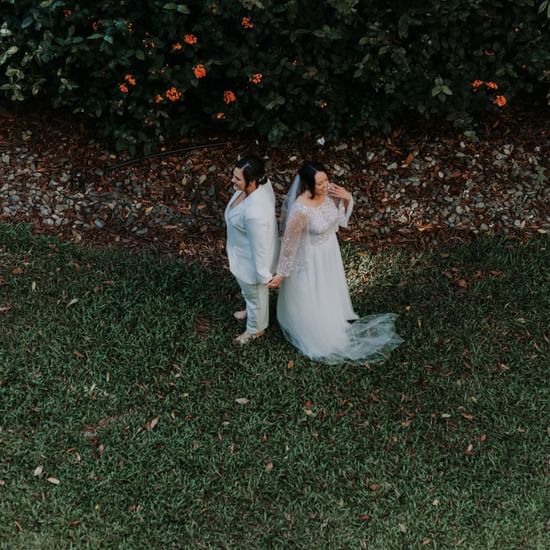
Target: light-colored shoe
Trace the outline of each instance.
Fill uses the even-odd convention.
[[[245,320],[247,317],[247,310],[245,309],[243,310],[234,312],[233,315],[235,319],[240,320]]]
[[[262,337],[265,333],[265,331],[260,331],[255,333],[251,333],[247,331],[245,331],[245,332],[238,336],[234,339],[234,343],[235,343],[241,346],[245,345],[258,338]]]

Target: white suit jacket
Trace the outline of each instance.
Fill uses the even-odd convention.
[[[275,271],[278,253],[279,240],[275,209],[275,196],[269,179],[265,184],[261,185],[233,209],[232,204],[241,193],[236,191],[228,203],[225,213],[225,219],[227,227],[227,241],[226,248],[231,273],[237,278],[249,284],[265,284],[271,279]]]

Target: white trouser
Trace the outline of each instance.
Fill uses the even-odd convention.
[[[267,328],[269,321],[269,290],[265,284],[250,284],[236,278],[239,285],[246,304],[247,318],[247,323],[246,330],[251,333],[263,331]]]

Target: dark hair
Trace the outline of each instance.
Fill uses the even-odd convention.
[[[236,162],[235,167],[242,170],[244,179],[247,186],[255,180],[258,186],[266,183],[264,162],[257,155],[247,155]]]
[[[318,162],[312,161],[305,161],[302,165],[298,173],[301,183],[301,187],[300,192],[303,192],[307,189],[311,193],[311,197],[314,198],[315,196],[315,175],[319,172],[323,172],[328,174],[326,167],[322,164]]]

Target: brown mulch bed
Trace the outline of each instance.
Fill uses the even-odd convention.
[[[329,167],[335,180],[353,192],[356,199],[352,229],[342,233],[341,238],[377,249],[393,245],[421,248],[446,247],[476,238],[483,232],[502,234],[514,239],[525,239],[536,233],[546,233],[550,227],[547,182],[550,132],[546,119],[536,112],[514,111],[480,123],[479,143],[467,142],[460,132],[429,123],[395,130],[391,135],[352,138],[321,146],[314,138],[274,147],[240,136],[218,136],[210,142],[224,142],[219,146],[148,160],[107,172],[105,168],[128,159],[126,154],[112,152],[87,129],[76,123],[53,114],[16,114],[0,107],[0,186],[9,186],[9,193],[24,197],[37,190],[45,195],[56,183],[55,202],[65,193],[92,203],[90,212],[78,212],[71,206],[63,211],[64,225],[47,225],[37,206],[15,207],[8,213],[0,208],[0,219],[33,223],[35,233],[53,233],[61,237],[102,247],[117,246],[133,249],[149,249],[180,256],[208,265],[222,265],[225,261],[223,211],[231,193],[229,174],[236,157],[252,150],[266,156],[269,174],[281,199],[302,161],[307,158],[317,158]],[[510,223],[497,215],[496,204],[512,200],[522,201],[532,179],[537,190],[529,198],[528,213],[514,224],[513,213],[519,211],[517,205],[510,204]],[[120,202],[123,197],[129,207],[110,211],[97,203]],[[507,188],[512,177],[522,182],[515,195]],[[466,221],[453,213],[467,207]],[[172,147],[205,143],[183,140]],[[441,213],[449,204],[451,209],[449,215],[450,223]],[[150,220],[161,206],[163,212],[154,223]],[[79,218],[79,225],[72,224],[72,217]]]

